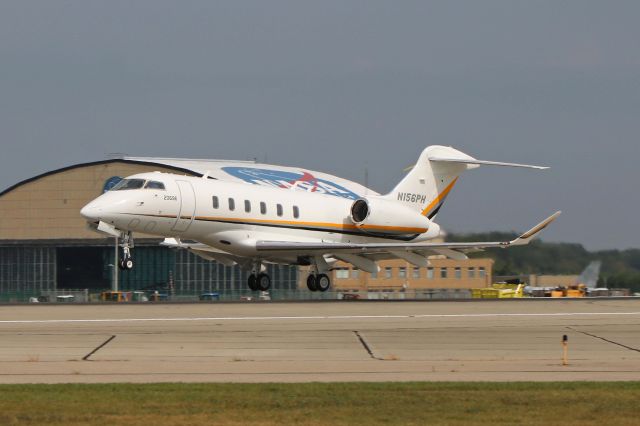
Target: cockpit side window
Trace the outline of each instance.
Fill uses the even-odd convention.
[[[154,189],[165,190],[165,186],[164,183],[156,181],[148,181],[145,186],[146,189]]]
[[[124,179],[121,181],[110,190],[112,191],[127,190],[140,189],[144,187],[145,181],[144,179]]]

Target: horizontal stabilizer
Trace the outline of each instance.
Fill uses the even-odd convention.
[[[483,165],[505,166],[510,167],[516,167],[536,169],[541,170],[545,170],[550,168],[545,166],[530,165],[514,163],[499,162],[460,158],[429,157],[429,161],[436,162],[458,163],[462,164]]]

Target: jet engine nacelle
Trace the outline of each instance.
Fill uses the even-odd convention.
[[[369,234],[376,235],[415,235],[424,233],[431,228],[438,228],[431,230],[439,233],[439,229],[437,225],[421,214],[394,201],[377,198],[362,198],[355,201],[352,205],[350,211],[350,217],[353,223],[360,229]]]

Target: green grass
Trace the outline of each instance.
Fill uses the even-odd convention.
[[[43,385],[0,385],[0,425],[152,425],[247,424],[272,425],[286,423],[313,425],[430,424],[457,425],[477,424],[486,425],[640,425],[640,382],[500,383],[421,383],[204,384],[95,384]]]

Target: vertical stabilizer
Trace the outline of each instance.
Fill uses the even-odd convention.
[[[458,162],[454,160],[469,161],[474,161],[474,158],[453,148],[434,145],[424,149],[415,165],[408,173],[385,198],[395,200],[413,209],[419,210],[421,214],[431,219],[436,215],[457,181],[459,175],[466,170],[478,167],[477,164]],[[439,161],[431,161],[431,158],[445,158],[453,160],[445,162]]]

